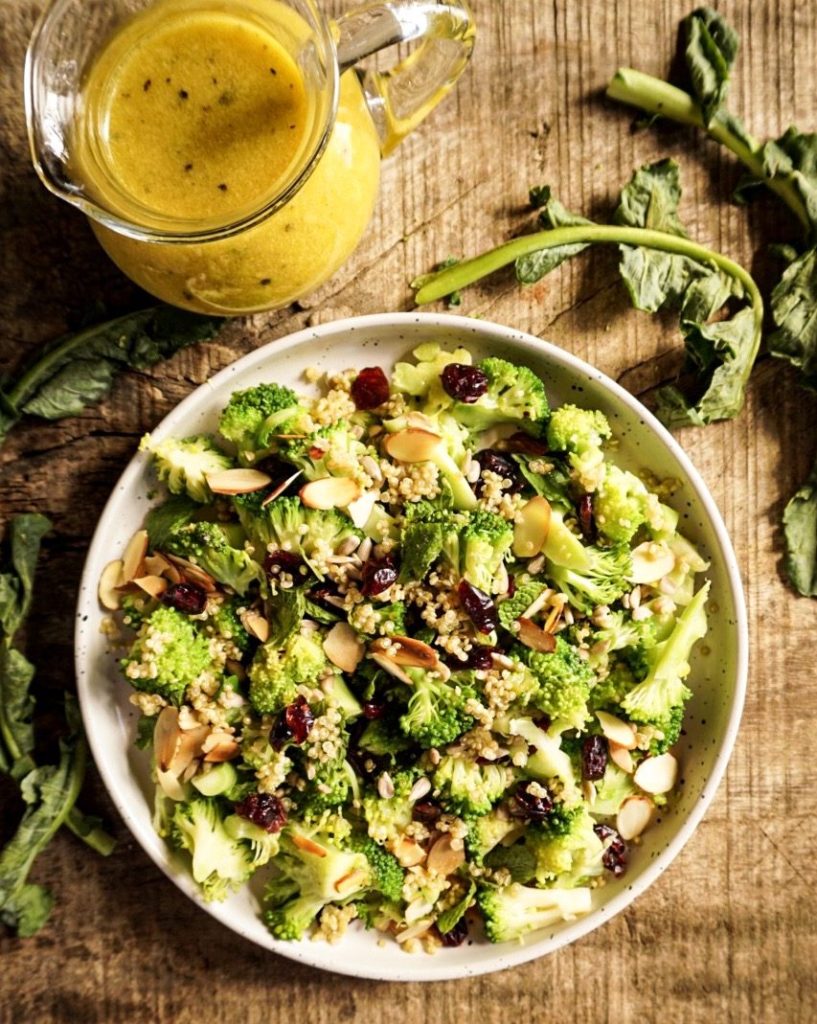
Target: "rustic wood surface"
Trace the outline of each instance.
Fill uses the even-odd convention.
[[[757,366],[744,412],[735,422],[684,432],[680,439],[713,491],[733,537],[747,589],[753,640],[751,681],[741,733],[725,780],[706,818],[672,868],[624,914],[571,947],[515,970],[461,982],[399,986],[324,975],[258,950],[215,923],[164,879],[126,832],[92,771],[83,802],[110,820],[120,844],[110,860],[98,859],[63,831],[36,865],[35,876],[53,887],[58,903],[49,925],[32,940],[0,939],[0,1023],[141,1024],[219,1020],[324,1022],[561,1020],[566,1024],[595,1021],[812,1023],[817,1017],[817,938],[813,885],[817,832],[815,781],[817,603],[795,598],[781,581],[779,519],[783,502],[806,473],[813,455],[817,405],[782,364],[766,359]],[[305,325],[349,314],[411,308],[408,279],[451,253],[472,253],[506,238],[522,225],[528,185],[550,181],[567,206],[586,212],[610,212],[617,190],[637,165],[666,154],[681,161],[685,185],[682,215],[693,236],[741,260],[767,285],[772,271],[762,247],[795,231],[780,207],[768,201],[740,210],[727,201],[739,172],[733,159],[692,132],[671,128],[633,133],[630,114],[600,98],[614,67],[625,62],[663,76],[673,60],[677,24],[690,0],[474,0],[480,37],[472,66],[455,94],[385,167],[381,200],[369,234],[350,263],[317,294],[293,308],[228,325],[217,339],[146,373],[126,375],[100,407],[58,425],[27,421],[0,450],[0,515],[38,509],[54,518],[28,636],[44,694],[72,687],[73,603],[87,544],[107,495],[142,434],[197,385],[241,353]],[[124,311],[144,300],[101,254],[80,214],[44,192],[30,167],[21,108],[24,46],[41,5],[37,0],[4,0],[0,25],[1,365],[10,370],[34,348],[100,309]],[[672,322],[629,310],[609,252],[569,264],[533,290],[521,291],[507,275],[465,295],[463,309],[553,339],[640,393],[666,376],[677,341]],[[743,45],[732,100],[758,134],[776,134],[790,123],[817,128],[817,6],[805,0],[743,0],[720,5],[737,26]],[[0,789],[3,836],[19,808],[8,789]]]

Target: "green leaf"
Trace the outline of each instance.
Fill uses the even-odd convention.
[[[294,587],[287,589],[280,589],[275,595],[271,595],[267,600],[266,605],[267,616],[270,628],[268,642],[276,646],[282,646],[301,624],[305,613],[305,597],[303,591],[299,588]]]
[[[692,281],[708,272],[707,268],[685,257],[640,247],[622,245],[619,269],[633,305],[638,309],[652,313],[664,307],[678,304]],[[687,237],[676,212],[681,194],[679,166],[673,160],[667,159],[639,168],[622,191],[619,205],[613,216],[614,223],[634,227],[648,228],[679,236]]]
[[[552,455],[539,458],[554,467],[547,473],[539,473],[530,468],[530,461],[537,461],[537,457],[532,458],[523,454],[514,454],[512,457],[517,464],[524,479],[537,494],[546,498],[550,503],[568,507],[572,504],[567,492],[571,482],[569,472],[564,460]]]
[[[417,523],[409,522],[404,528],[401,555],[402,559],[399,580],[403,582],[422,580],[442,551],[443,541],[443,531],[441,525],[436,523]]]
[[[473,904],[477,889],[476,883],[470,879],[468,888],[462,899],[452,906],[441,913],[437,920],[437,928],[441,934],[446,934],[452,930],[459,922],[467,911]]]
[[[686,31],[685,56],[695,94],[702,111],[705,125],[709,125],[726,99],[731,69],[738,52],[738,36],[728,23],[710,8],[703,7],[696,10],[684,20]]]
[[[817,597],[817,462],[808,479],[789,501],[783,515],[784,534],[787,552],[786,567],[790,580],[797,591],[804,596]]]
[[[305,598],[304,612],[305,616],[321,624],[328,625],[332,625],[344,617],[339,608],[336,614],[322,607],[308,598]]]
[[[14,384],[5,387],[0,404],[0,443],[17,420],[25,413],[53,420],[77,414],[89,404],[98,400],[108,392],[115,377],[121,370],[129,367],[144,369],[188,345],[214,336],[223,324],[223,319],[201,316],[162,306],[131,313],[64,337],[45,347]]]
[[[4,747],[8,754],[3,770],[16,779],[20,779],[33,769],[34,765],[31,755],[34,748],[33,716],[36,704],[30,693],[30,688],[34,675],[34,667],[19,651],[4,644],[0,648],[0,741],[0,750]]]
[[[48,844],[56,831],[63,824],[77,797],[83,781],[87,759],[86,747],[80,736],[75,733],[60,744],[61,753],[58,765],[35,768],[21,781],[21,794],[28,805],[15,833],[0,853],[0,920],[23,937],[34,933],[46,922],[53,901],[46,889],[28,883],[27,878],[35,859]]]
[[[51,528],[51,522],[42,515],[32,513],[17,516],[12,519],[8,531],[8,541],[10,553],[10,570],[0,575],[0,630],[5,638],[12,639],[28,613],[32,597],[33,579],[42,538]]]
[[[790,264],[773,290],[771,297],[772,316],[777,329],[768,339],[768,349],[774,356],[786,359],[805,374],[809,386],[817,389],[817,247],[810,249]]]
[[[172,533],[179,528],[189,523],[196,518],[201,509],[201,505],[190,498],[185,494],[171,496],[161,504],[150,509],[145,520],[145,527],[148,533],[150,545],[153,550],[164,549]]]
[[[516,278],[519,282],[527,285],[535,283],[548,274],[566,260],[578,254],[588,247],[588,243],[583,243],[544,249],[519,258],[515,263]],[[569,211],[556,199],[552,196],[549,185],[531,189],[530,196],[531,204],[540,209],[539,222],[543,228],[552,228],[562,226],[589,225],[593,222]]]

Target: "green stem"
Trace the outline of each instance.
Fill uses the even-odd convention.
[[[102,828],[91,820],[75,805],[70,810],[65,821],[66,827],[87,845],[102,856],[109,856],[115,848],[116,840]]]
[[[607,89],[607,94],[610,98],[638,108],[652,115],[665,117],[680,123],[704,129],[716,141],[728,148],[752,174],[780,197],[807,229],[812,228],[808,212],[796,189],[788,178],[770,176],[765,169],[761,143],[747,132],[739,120],[725,112],[719,111],[707,126],[705,122],[700,107],[690,94],[662,80],[630,68],[621,68],[616,72]]]

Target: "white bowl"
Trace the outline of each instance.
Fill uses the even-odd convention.
[[[621,461],[683,482],[671,503],[681,512],[681,528],[711,561],[712,599],[707,647],[695,655],[690,683],[696,694],[688,710],[686,732],[679,747],[683,783],[670,811],[645,834],[626,875],[595,892],[593,911],[581,919],[530,935],[523,943],[492,945],[478,941],[432,955],[405,955],[393,941],[378,945],[378,934],[353,927],[338,946],[306,940],[291,944],[273,939],[260,920],[258,896],[251,885],[222,904],[203,903],[185,865],[153,830],[147,757],[132,744],[137,716],[100,625],[105,614],[97,604],[97,583],[104,564],[121,555],[125,542],[140,525],[149,506],[146,456],[137,454],[123,473],[103,512],[88,553],[77,607],[76,665],[83,720],[96,763],[118,811],[145,851],[177,886],[223,924],[262,947],[316,967],[365,978],[414,981],[464,977],[507,968],[551,952],[602,925],[652,884],[674,859],[697,826],[714,795],[734,744],[744,700],[748,643],[745,604],[735,556],[719,512],[703,481],[673,438],[640,403],[610,379],[576,357],[537,338],[490,322],[448,315],[395,313],[352,318],[304,330],[254,351],[221,371],[177,406],[154,431],[158,437],[214,430],[219,412],[233,390],[272,380],[303,389],[302,372],[308,365],[331,371],[376,364],[388,369],[423,341],[466,345],[475,356],[498,355],[529,366],[541,376],[554,405],[568,400],[602,409],[622,444]]]

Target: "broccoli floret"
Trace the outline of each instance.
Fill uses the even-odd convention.
[[[518,585],[512,596],[505,599],[498,603],[497,608],[500,624],[506,629],[510,631],[514,623],[530,606],[546,588],[546,584],[533,580],[529,582]]]
[[[544,547],[544,552],[548,560],[546,574],[568,597],[572,606],[589,615],[597,605],[610,605],[631,587],[627,578],[633,566],[628,547],[624,546],[609,549],[583,545],[565,524],[561,513],[553,508],[548,537]]]
[[[352,476],[364,456],[375,454],[374,450],[365,444],[352,433],[348,421],[323,427],[307,436],[283,441],[279,449],[279,456],[302,471],[307,480],[314,480],[331,476]]]
[[[524,663],[531,669],[539,685],[530,701],[554,721],[563,721],[569,728],[582,729],[589,715],[587,704],[595,677],[587,662],[579,656],[577,649],[559,636],[556,640],[555,650],[549,653],[537,652],[520,645],[515,650]]]
[[[285,831],[282,837],[280,851],[274,862],[280,873],[268,884],[266,891],[264,921],[276,939],[299,940],[314,923],[320,912],[327,904],[355,899],[370,887],[372,880],[372,871],[364,854],[350,850],[346,850],[327,840],[322,832],[291,825]]]
[[[315,777],[309,780],[302,793],[296,794],[299,811],[303,818],[310,820],[317,820],[327,811],[341,807],[348,799],[354,772],[345,759],[345,746],[331,760],[315,765]]]
[[[452,404],[452,400],[443,387],[440,376],[444,368],[451,363],[471,365],[472,359],[471,355],[466,349],[458,349],[452,352],[447,352],[434,343],[425,343],[413,351],[417,364],[398,362],[395,366],[392,375],[392,385],[396,390],[410,395],[423,401],[423,411],[430,416]]]
[[[426,574],[441,553],[443,545],[443,529],[440,523],[408,520],[402,533],[400,549],[401,557],[400,582],[422,581]]]
[[[259,648],[249,669],[250,686],[249,695],[250,702],[255,711],[261,714],[276,713],[295,700],[299,684],[314,684],[328,665],[321,641],[310,634],[304,635],[297,633],[291,636],[283,648],[268,642]]]
[[[157,442],[151,435],[145,435],[140,444],[140,451],[150,452],[159,481],[164,482],[172,494],[186,494],[195,501],[205,503],[211,501],[211,493],[207,484],[207,476],[233,467],[233,460],[217,448],[208,435],[196,435],[182,439],[170,437]]]
[[[150,548],[154,551],[164,549],[167,540],[172,532],[194,520],[202,510],[201,505],[184,494],[174,494],[161,504],[150,509],[146,517],[145,525],[148,535]]]
[[[552,830],[546,826],[539,828],[535,827],[528,830],[526,840],[536,858],[535,877],[538,884],[547,885],[557,882],[560,887],[568,887],[576,885],[591,877],[601,874],[603,867],[601,860],[604,849],[602,841],[595,833],[593,819],[585,807],[579,804],[564,821],[565,826]]]
[[[358,741],[359,748],[368,753],[378,756],[390,756],[402,753],[413,745],[410,740],[392,726],[387,719],[380,718],[369,722],[366,726]]]
[[[370,791],[364,794],[362,802],[369,837],[378,843],[382,844],[396,840],[402,835],[413,820],[412,810],[413,806],[409,796],[417,777],[414,772],[406,770],[395,773],[392,777],[394,792],[391,798],[384,798],[374,791]]]
[[[503,359],[491,357],[481,361],[478,366],[488,377],[487,391],[474,403],[456,402],[453,408],[455,417],[472,431],[479,432],[504,423],[510,423],[535,436],[543,434],[549,413],[549,408],[543,383],[537,375],[527,367],[512,364]]]
[[[610,667],[606,677],[595,684],[591,691],[589,706],[591,711],[607,708],[611,705],[620,705],[625,696],[637,683],[632,671],[626,663],[619,661],[614,661]]]
[[[270,434],[281,429],[298,415],[300,408],[297,395],[288,388],[274,383],[268,384],[263,383],[251,388],[234,392],[220,417],[219,432],[224,438],[234,443],[242,456],[252,455],[268,447]]]
[[[706,635],[707,623],[705,605],[711,585],[707,582],[699,590],[689,605],[684,609],[668,639],[656,645],[652,652],[650,668],[646,678],[626,694],[621,703],[622,707],[632,719],[638,722],[656,725],[662,731],[677,732],[680,727],[677,709],[682,708],[691,693],[683,682],[690,670],[689,660],[694,644]]]
[[[121,600],[120,607],[123,623],[133,630],[138,630],[142,624],[152,611],[154,602],[145,595],[133,594],[125,594]]]
[[[515,778],[515,771],[509,766],[495,763],[479,763],[474,759],[448,754],[443,756],[434,774],[434,786],[443,792],[443,801],[451,806],[458,814],[473,815],[485,815],[501,799]]]
[[[540,889],[515,883],[507,886],[494,888],[483,887],[478,893],[477,902],[484,918],[486,935],[490,941],[496,943],[519,939],[529,932],[544,928],[564,920],[571,920],[591,910],[591,890],[587,888],[557,889]]]
[[[608,464],[603,478],[597,488],[593,498],[593,507],[596,524],[600,533],[609,540],[615,543],[629,543],[639,528],[648,518],[651,500],[651,495],[640,479],[633,474],[612,464]]]
[[[532,778],[546,782],[551,779],[556,779],[560,785],[562,802],[567,806],[571,806],[581,801],[582,797],[576,776],[573,763],[568,753],[561,749],[560,723],[555,723],[550,731],[546,731],[538,726],[529,718],[495,719],[494,730],[504,735],[521,737],[534,751],[529,756],[524,769],[525,773]]]
[[[306,508],[297,497],[280,497],[264,506],[262,496],[253,494],[234,497],[234,504],[243,527],[254,547],[257,557],[262,558],[270,547],[300,555],[319,579],[323,579],[323,574],[315,560],[335,553],[350,538],[362,539],[363,535],[346,515],[335,509],[323,510]]]
[[[236,814],[230,814],[224,820],[224,828],[228,835],[235,840],[247,842],[252,855],[254,870],[264,865],[277,855],[280,845],[280,834],[269,832],[245,818]]]
[[[176,847],[191,853],[193,878],[200,885],[205,901],[219,901],[225,899],[230,891],[237,889],[249,878],[256,866],[256,858],[251,846],[233,837],[228,833],[215,801],[201,797],[175,806],[170,824],[170,839]]]
[[[424,748],[444,746],[452,742],[473,726],[475,719],[464,710],[466,702],[477,697],[470,685],[458,683],[453,677],[446,683],[420,669],[409,669],[408,674],[412,680],[412,693],[405,712],[400,719],[400,726],[404,734]]]
[[[605,469],[602,443],[612,435],[608,420],[600,411],[581,409],[569,403],[553,411],[547,430],[547,439],[549,447],[557,451],[567,451],[571,467],[571,475],[583,491],[590,493],[594,491],[603,478]]]
[[[616,815],[623,801],[637,792],[631,776],[619,768],[613,762],[608,761],[603,778],[595,783],[595,794],[592,804],[591,810],[594,815],[611,817]]]
[[[215,612],[210,614],[208,621],[219,637],[231,641],[243,655],[251,648],[253,642],[252,638],[243,625],[238,614],[238,608],[243,605],[238,598],[225,598],[218,606]]]
[[[121,660],[122,669],[129,681],[136,689],[160,695],[178,707],[182,702],[186,688],[212,663],[208,638],[197,631],[193,623],[188,617],[172,608],[160,604],[142,624],[127,657]]]
[[[513,541],[513,527],[506,519],[490,511],[474,510],[469,516],[461,536],[461,569],[463,577],[476,587],[488,594],[504,593],[508,586],[508,575],[505,566],[505,559]]]
[[[496,808],[489,813],[478,817],[466,816],[468,830],[465,841],[470,861],[478,865],[482,865],[489,853],[513,832],[520,829],[520,822],[510,817],[503,808]]]
[[[405,872],[396,858],[371,838],[367,836],[353,836],[350,841],[350,848],[363,854],[366,858],[372,873],[372,887],[389,901],[398,902],[402,900],[402,892],[405,876]]]
[[[265,575],[260,565],[243,549],[231,546],[223,529],[219,524],[210,522],[199,522],[180,527],[171,534],[167,541],[167,549],[172,553],[183,557],[195,563],[220,583],[241,595],[245,594],[253,582],[265,583]]]

